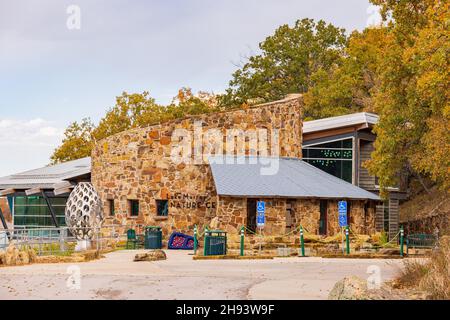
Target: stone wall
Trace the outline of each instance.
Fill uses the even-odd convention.
[[[275,131],[279,131],[279,156],[300,158],[302,140],[300,96],[294,96],[279,101],[239,110],[190,117],[144,128],[133,129],[110,137],[98,143],[92,153],[92,181],[100,195],[105,209],[105,216],[109,216],[109,205],[111,200],[114,204],[115,216],[108,218],[108,222],[160,225],[166,234],[173,230],[185,232],[191,230],[194,224],[207,224],[220,212],[235,209],[223,207],[218,208],[218,202],[210,168],[206,163],[196,164],[190,162],[174,163],[171,158],[173,143],[179,141],[172,141],[175,130],[183,129],[193,133],[200,120],[204,131],[218,128],[224,137],[227,129],[249,130],[266,129],[269,136]],[[165,217],[157,216],[156,200],[169,200],[169,215]],[[130,200],[139,200],[139,217],[130,217]],[[224,215],[223,221],[240,226],[242,217]],[[247,142],[245,152],[250,153],[250,147]],[[282,222],[275,222],[278,228],[282,228]],[[195,134],[191,144],[195,147]],[[222,148],[226,151],[226,138]],[[269,151],[272,144],[269,139]]]

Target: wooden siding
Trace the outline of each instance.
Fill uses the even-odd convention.
[[[389,239],[393,239],[397,234],[399,230],[399,200],[397,199],[390,199],[389,202]]]
[[[359,166],[358,170],[359,174],[358,181],[358,186],[365,189],[370,190],[375,190],[375,177],[369,174],[368,170],[363,167],[363,163],[371,158],[371,154],[374,149],[373,142],[360,141]]]
[[[382,232],[384,229],[384,205],[378,205],[376,206],[375,223],[375,228],[377,232]]]

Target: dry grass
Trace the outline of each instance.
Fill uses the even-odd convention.
[[[405,262],[404,269],[397,281],[397,285],[405,287],[415,287],[426,292],[429,299],[441,299],[450,300],[450,237],[444,237],[440,240],[439,249],[433,252],[429,260],[425,261],[421,260],[406,260]]]

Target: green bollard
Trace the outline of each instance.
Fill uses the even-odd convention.
[[[194,255],[198,254],[197,253],[198,245],[198,240],[197,235],[198,231],[197,229],[197,225],[195,225],[194,228]]]
[[[301,225],[300,230],[300,239],[301,247],[302,257],[305,257],[305,251],[304,240],[303,229]]]
[[[404,230],[402,225],[400,228],[400,256],[403,257],[404,255],[403,247],[404,245]]]
[[[244,226],[241,227],[240,236],[240,256],[244,256],[244,230],[245,230]]]
[[[206,233],[208,230],[207,226],[206,228],[205,226],[204,235],[204,255],[205,257],[207,252],[206,245]]]
[[[349,227],[347,226],[345,230],[346,240],[346,253],[349,254],[350,254],[350,246],[349,231]]]

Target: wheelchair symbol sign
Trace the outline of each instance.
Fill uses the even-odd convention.
[[[257,226],[260,227],[264,227],[265,223],[265,202],[263,201],[258,201],[257,204]]]
[[[341,227],[345,227],[348,225],[347,216],[347,202],[345,201],[339,201],[338,205],[339,219],[339,226]]]

